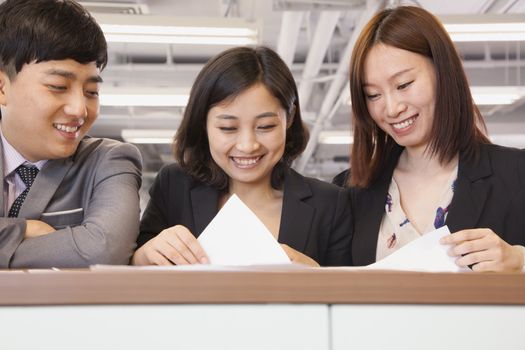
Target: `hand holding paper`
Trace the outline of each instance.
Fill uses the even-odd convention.
[[[441,239],[441,243],[450,245],[449,255],[456,258],[456,263],[460,266],[472,266],[472,271],[512,271],[521,272],[524,265],[524,254],[519,246],[512,246],[506,242],[493,231],[487,228],[470,229],[462,230],[446,236]]]
[[[205,253],[194,235],[185,227],[181,225],[177,225],[165,229],[155,237],[147,242],[142,247],[137,250],[132,259],[133,265],[163,265],[168,266],[173,264],[177,265],[198,264],[198,263],[205,264],[209,262]]]
[[[364,268],[368,269],[389,270],[423,271],[432,272],[449,272],[466,271],[466,269],[458,267],[455,263],[455,259],[451,257],[447,254],[448,246],[440,244],[440,239],[451,233],[446,225],[436,230],[425,234],[419,238],[407,244],[395,252],[383,259]]]

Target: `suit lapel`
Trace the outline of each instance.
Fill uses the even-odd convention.
[[[284,186],[283,203],[278,240],[280,243],[284,243],[299,251],[304,251],[311,232],[312,221],[316,210],[308,204],[304,202],[304,199],[311,197],[312,193],[310,187],[303,177],[290,168],[285,175]]]
[[[65,176],[74,163],[70,158],[67,159],[51,160],[46,163],[36,178],[19,212],[19,217],[30,219],[39,219],[62,182]]]
[[[490,182],[484,179],[492,175],[492,169],[488,153],[482,145],[479,157],[479,161],[470,160],[466,160],[462,157],[460,157],[458,168],[458,178],[455,187],[455,192],[449,210],[449,215],[447,216],[446,223],[451,231],[455,232],[459,230],[476,227],[491,189]]]
[[[393,173],[403,148],[399,147],[395,147],[389,157],[387,166],[378,179],[370,187],[363,189],[350,189],[354,192],[351,196],[352,200],[352,209],[355,213],[356,222],[354,228],[354,237],[352,243],[352,248],[353,264],[361,266],[370,264],[376,262],[376,256],[378,235],[382,219],[385,209],[386,198]]]
[[[207,186],[201,184],[191,189],[191,202],[195,229],[194,234],[198,237],[212,220],[218,212],[218,203],[219,195],[218,191],[211,187]]]
[[[367,265],[375,262],[377,246],[378,234],[384,211],[389,182],[385,181],[377,184],[372,188],[363,190],[356,195],[361,199],[352,207],[356,212],[355,234],[352,243],[352,253],[354,265]]]
[[[3,170],[4,165],[4,161],[3,146],[1,140],[0,141],[0,175],[2,182],[1,180],[0,189],[1,189],[0,196],[0,217],[4,217],[8,216],[4,212],[4,168]]]

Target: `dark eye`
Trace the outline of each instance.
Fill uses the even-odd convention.
[[[406,88],[412,84],[413,82],[414,81],[409,81],[409,82],[402,84],[400,84],[397,88],[398,90],[402,90]]]
[[[66,86],[58,85],[48,85],[48,88],[52,89],[50,90],[59,91],[64,91],[68,88]]]
[[[99,96],[99,92],[95,90],[96,91],[86,91],[86,94],[90,96],[91,97],[97,97]]]
[[[266,124],[268,125],[263,125],[256,127],[260,130],[270,130],[272,129],[277,125],[273,124]]]
[[[236,128],[234,127],[217,127],[222,131],[227,132],[231,132],[236,130]]]
[[[377,99],[377,97],[378,99],[380,95],[378,94],[368,94],[370,95],[366,95],[366,97],[367,99],[372,101]]]

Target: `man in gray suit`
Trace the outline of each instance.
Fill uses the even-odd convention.
[[[0,198],[0,268],[57,267],[84,267],[93,264],[127,264],[135,246],[139,221],[139,203],[138,190],[140,186],[141,159],[137,147],[111,140],[92,138],[85,136],[99,113],[98,91],[101,81],[100,72],[107,64],[107,46],[101,29],[85,9],[72,0],[7,0],[0,5],[0,104],[1,108],[0,131],[0,175],[2,179],[2,194]]]

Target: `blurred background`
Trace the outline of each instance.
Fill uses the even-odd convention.
[[[443,21],[456,44],[469,79],[474,97],[484,115],[492,142],[525,148],[525,58],[525,0],[428,0],[406,1],[351,0],[129,0],[93,1],[79,1],[93,14],[104,30],[109,44],[109,63],[103,74],[104,82],[101,93],[101,113],[91,132],[91,136],[108,137],[134,143],[140,148],[144,161],[143,201],[147,198],[146,192],[160,167],[173,161],[170,144],[181,119],[190,88],[197,74],[207,60],[227,48],[242,45],[265,45],[277,50],[291,69],[297,81],[303,117],[311,132],[310,142],[303,156],[293,165],[302,174],[328,180],[348,166],[352,131],[348,81],[348,68],[352,46],[363,25],[379,10],[387,6],[406,4],[420,6],[432,12]]]

